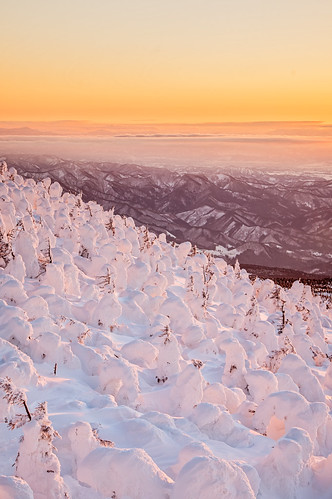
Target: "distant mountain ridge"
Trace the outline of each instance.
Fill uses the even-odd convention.
[[[139,224],[144,224],[157,233],[163,232],[178,242],[188,240],[199,247],[211,250],[233,262],[237,257],[241,264],[288,268],[292,270],[331,275],[332,247],[332,176],[320,176],[316,174],[265,173],[260,170],[236,169],[212,169],[188,171],[108,162],[72,161],[49,156],[11,155],[6,157],[9,165],[15,167],[20,174],[38,179],[48,177],[59,182],[65,190],[77,193],[82,190],[84,201],[95,200],[108,209],[114,205],[117,213],[130,216]]]

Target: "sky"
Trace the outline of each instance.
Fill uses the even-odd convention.
[[[7,121],[89,120],[102,123],[189,123],[241,121],[319,120],[332,123],[332,0],[59,0],[55,1],[35,0],[0,0],[1,29],[0,34],[1,61],[0,100],[0,120]]]

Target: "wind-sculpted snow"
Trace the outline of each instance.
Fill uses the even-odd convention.
[[[133,219],[105,211],[95,202],[84,203],[80,196],[62,192],[61,186],[46,179],[38,183],[31,179],[24,179],[2,162],[0,170],[0,395],[0,436],[2,444],[0,463],[0,498],[148,499],[291,498],[332,497],[332,366],[332,312],[327,303],[312,295],[310,288],[296,281],[288,291],[267,280],[250,280],[246,271],[196,249],[188,242],[177,245],[167,243],[165,235],[156,236],[144,227],[136,227]]]

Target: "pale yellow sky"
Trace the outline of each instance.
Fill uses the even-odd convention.
[[[115,122],[153,121],[178,122],[281,120],[332,120],[332,0],[72,0],[58,0],[53,2],[42,0],[0,0],[1,29],[0,34],[1,61],[0,100],[1,120],[17,120],[84,119]]]

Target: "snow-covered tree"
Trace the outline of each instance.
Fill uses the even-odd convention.
[[[60,438],[60,436],[53,428],[47,413],[47,402],[39,404],[34,412],[32,421],[24,425],[23,430],[23,435],[16,461],[16,474],[27,482],[33,491],[35,499],[43,499],[46,497],[52,499],[57,499],[69,497],[60,474],[60,463],[54,451],[53,441],[55,437]]]

